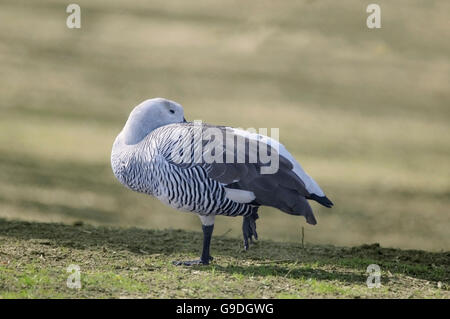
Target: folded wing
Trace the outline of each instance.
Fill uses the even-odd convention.
[[[206,171],[208,177],[223,184],[226,191],[226,196],[232,200],[253,205],[263,205],[275,207],[289,214],[305,216],[307,223],[316,224],[316,220],[307,199],[312,199],[332,205],[318,185],[302,168],[282,144],[266,136],[237,129],[227,127],[204,125],[200,127],[187,122],[186,127],[193,133],[178,139],[177,146],[183,144],[185,149],[189,143],[193,144],[191,150],[197,150],[196,155],[191,156],[191,163],[179,163],[175,165],[201,165]],[[276,170],[269,174],[264,173],[270,166],[277,166]],[[202,133],[201,142],[191,137]],[[201,153],[197,151],[201,143]]]

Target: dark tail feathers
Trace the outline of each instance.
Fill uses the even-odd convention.
[[[311,199],[316,201],[322,205],[326,207],[330,208],[334,205],[326,196],[322,196],[322,197],[315,194],[310,194],[312,195],[309,195],[308,199]]]

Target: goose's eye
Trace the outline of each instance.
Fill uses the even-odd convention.
[[[170,113],[174,114],[176,112],[174,110],[170,110]]]

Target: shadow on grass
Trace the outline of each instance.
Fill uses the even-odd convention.
[[[111,222],[118,221],[119,217],[117,212],[98,209],[98,208],[95,209],[87,207],[72,207],[67,205],[57,204],[47,204],[32,200],[15,200],[13,201],[0,196],[0,203],[7,204],[11,204],[22,209],[29,209],[36,210],[42,212],[49,212],[56,213],[62,216],[74,218],[81,220],[91,221],[105,223]]]
[[[226,266],[216,265],[213,266],[216,272],[217,271],[233,274],[240,274],[246,276],[259,276],[263,277],[268,276],[301,279],[330,280],[335,280],[350,283],[363,283],[367,280],[367,275],[358,273],[337,271],[327,271],[327,270],[300,265],[295,265],[292,267],[287,267],[271,264],[269,265],[252,265],[246,266],[230,265]]]
[[[72,162],[68,161],[44,160],[17,153],[0,152],[0,180],[6,181],[20,190],[21,186],[48,190],[57,189],[69,192],[91,191],[97,194],[106,194],[117,197],[121,195],[122,186],[116,182],[111,174],[111,169],[108,164],[93,164]],[[22,210],[29,210],[43,214],[57,214],[61,216],[90,222],[103,223],[117,222],[121,215],[120,209],[110,210],[87,207],[76,207],[64,204],[50,203],[45,203],[38,200],[13,196],[5,193],[0,195],[0,204],[10,205]]]
[[[296,244],[267,241],[259,242],[251,251],[244,253],[240,248],[241,240],[218,236],[213,238],[212,253],[218,257],[232,257],[238,260],[250,261],[250,265],[222,265],[216,262],[213,266],[217,271],[258,276],[284,276],[292,278],[307,278],[331,280],[346,282],[364,282],[367,277],[365,272],[368,265],[374,263],[380,265],[382,271],[406,275],[417,278],[448,283],[449,279],[450,252],[438,253],[421,251],[381,248],[378,244],[349,248],[326,246],[312,246],[302,249]],[[77,226],[49,223],[40,223],[0,219],[0,236],[25,240],[47,240],[45,244],[55,247],[68,247],[76,249],[96,250],[105,247],[118,251],[123,250],[142,255],[161,254],[168,256],[174,254],[196,255],[200,252],[203,235],[199,232],[191,232],[180,230],[148,230],[136,228]],[[205,271],[211,267],[204,267]]]
[[[0,152],[0,178],[5,181],[8,181],[10,184],[41,187],[48,189],[57,188],[71,190],[95,191],[97,193],[117,195],[121,189],[121,185],[115,182],[114,178],[111,173],[111,169],[108,163],[102,164],[81,163],[72,161],[44,160],[38,157],[34,157],[24,154],[12,152]]]

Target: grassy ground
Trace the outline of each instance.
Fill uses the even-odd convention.
[[[442,269],[450,243],[450,125],[450,55],[449,0],[378,0],[382,10],[382,29],[370,30],[365,26],[367,1],[351,0],[224,1],[134,0],[112,3],[106,0],[79,0],[83,27],[76,31],[66,28],[66,2],[58,0],[1,0],[0,5],[0,201],[2,268],[2,296],[116,296],[123,295],[193,296],[204,289],[209,296],[239,295],[244,284],[250,288],[245,295],[266,296],[448,296],[447,290],[436,289],[436,281],[446,281]],[[223,248],[218,250],[219,240],[215,238],[216,265],[200,269],[173,268],[169,260],[197,254],[199,234],[161,230],[171,228],[199,231],[199,219],[192,214],[178,213],[152,198],[129,191],[114,180],[109,163],[112,144],[132,108],[143,100],[158,95],[183,103],[187,119],[245,128],[280,128],[280,139],[336,204],[332,211],[312,203],[319,225],[306,226],[304,220],[269,208],[261,208],[258,229],[263,242],[247,255],[238,252],[241,218],[217,217],[215,235],[225,234]],[[385,284],[381,290],[367,290],[364,285],[364,267],[377,259],[383,266]],[[72,261],[81,265],[84,272],[84,289],[78,292],[64,288],[65,268]],[[386,247],[441,252],[436,254],[395,250],[326,248],[331,245],[348,247],[377,242]],[[48,224],[11,222],[7,220],[68,224],[80,221],[90,225],[118,228],[73,227]],[[309,245],[303,250],[298,248],[302,225]],[[163,289],[166,278],[180,289]],[[228,290],[219,290],[215,284],[223,280]],[[176,280],[192,276],[199,281]],[[269,264],[278,259],[291,261]],[[139,247],[145,254],[128,247]]]
[[[116,297],[189,298],[322,298],[450,298],[450,252],[440,253],[382,248],[378,244],[349,248],[308,245],[290,244],[267,241],[257,242],[248,252],[244,252],[240,241],[221,236],[214,236],[212,247],[213,262],[210,266],[178,267],[172,265],[170,261],[197,258],[202,238],[200,233],[177,230],[148,230],[133,228],[96,227],[80,225],[76,226],[0,220],[0,298],[67,297],[77,298],[92,297],[105,298]],[[366,285],[367,276],[366,269],[369,264],[378,264],[381,269],[381,287],[369,289]],[[67,268],[71,263],[80,266],[81,289],[70,289],[65,285],[68,277]]]
[[[433,250],[450,250],[450,171],[449,114],[450,50],[448,20],[449,3],[445,1],[378,1],[382,8],[382,30],[369,30],[365,24],[367,4],[362,1],[288,1],[226,2],[144,1],[136,0],[113,4],[108,1],[78,1],[82,11],[82,28],[76,31],[65,28],[66,4],[55,0],[35,1],[3,0],[0,8],[0,217],[49,222],[73,222],[81,220],[98,225],[139,226],[155,229],[175,227],[190,230],[199,230],[198,217],[174,212],[157,201],[131,192],[119,185],[111,173],[109,161],[111,146],[133,106],[148,97],[163,96],[184,104],[187,119],[246,128],[280,127],[280,139],[323,188],[336,205],[331,211],[314,204],[318,226],[309,227],[300,219],[266,208],[261,209],[260,231],[263,238],[284,241],[298,241],[300,227],[304,224],[308,242],[351,246],[377,241],[384,246]],[[232,237],[240,237],[240,219],[219,219],[216,228]]]

